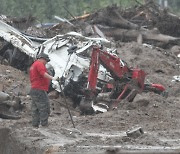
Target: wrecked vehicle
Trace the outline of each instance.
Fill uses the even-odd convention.
[[[87,114],[92,113],[97,111],[104,112],[106,111],[114,105],[117,107],[117,103],[122,99],[126,99],[130,102],[132,102],[137,93],[152,91],[159,94],[163,93],[165,90],[164,86],[159,84],[152,84],[144,83],[146,74],[143,70],[129,68],[126,63],[117,56],[114,50],[104,47],[102,43],[108,43],[108,41],[101,39],[96,38],[96,39],[84,37],[78,33],[72,32],[62,37],[57,36],[43,43],[40,52],[44,52],[49,55],[51,60],[49,63],[49,68],[53,67],[54,71],[53,75],[61,78],[60,84],[53,80],[53,88],[60,92],[61,92],[60,86],[63,86],[63,91],[67,97],[72,98],[74,107],[80,106],[81,112]],[[115,101],[107,105],[108,104],[97,103],[97,98],[105,92],[108,92],[109,102]],[[81,42],[79,38],[87,40],[83,46],[78,44]],[[75,45],[71,43],[74,39],[79,42]]]
[[[144,84],[145,78],[145,71],[138,69],[132,69],[127,66],[127,64],[116,55],[116,49],[111,47],[111,42],[103,38],[95,38],[87,37],[75,32],[70,32],[64,35],[56,35],[55,37],[48,39],[37,38],[28,36],[23,34],[14,28],[1,21],[0,24],[1,38],[4,42],[4,46],[0,51],[0,55],[2,55],[2,62],[7,61],[9,65],[22,70],[27,70],[30,65],[37,56],[42,52],[48,54],[51,61],[47,65],[48,72],[52,75],[60,78],[61,80],[60,84],[56,81],[52,81],[49,92],[54,89],[60,93],[62,89],[66,96],[72,99],[74,107],[79,107],[83,114],[88,112],[92,113],[97,111],[104,112],[111,108],[111,104],[101,104],[96,101],[98,97],[107,91],[110,102],[114,101],[115,107],[117,107],[117,103],[122,99],[128,98],[126,99],[131,102],[137,94],[143,91],[151,91],[161,94],[165,89],[163,86],[158,84]]]
[[[144,91],[151,91],[160,94],[165,92],[165,88],[163,85],[159,84],[151,84],[145,83],[145,78],[146,74],[143,70],[136,68],[129,68],[126,63],[122,60],[116,55],[103,50],[103,48],[98,46],[94,46],[93,49],[91,57],[90,69],[89,69],[87,85],[87,90],[82,98],[81,104],[80,105],[82,112],[86,113],[95,111],[105,112],[110,109],[113,109],[118,107],[118,101],[119,103],[122,99],[126,99],[128,102],[132,102],[135,97],[137,93],[140,93]],[[111,81],[110,79],[108,83],[104,81],[104,84],[97,88],[97,86],[99,83],[98,81],[97,83],[99,67],[101,65],[109,72],[111,76]],[[87,103],[91,104],[88,109]],[[93,111],[90,110],[93,109]],[[105,101],[106,103],[103,102]]]
[[[70,80],[77,81],[80,74],[85,71],[87,72],[88,70],[90,59],[90,52],[94,43],[97,44],[99,43],[104,44],[110,44],[110,41],[102,38],[95,38],[85,37],[80,34],[75,32],[71,32],[64,35],[58,35],[50,39],[46,39],[29,36],[24,34],[20,32],[16,29],[7,24],[0,20],[1,42],[3,46],[0,50],[1,59],[1,63],[5,63],[21,70],[29,71],[27,70],[37,56],[42,52],[44,52],[49,55],[51,61],[47,64],[47,68],[50,73],[55,76],[62,77],[66,78],[66,86]],[[101,66],[99,78],[102,80],[108,80],[105,69]],[[60,92],[59,84],[53,81],[52,86],[53,88]]]
[[[14,28],[0,20],[0,37],[2,49],[1,47],[0,51],[1,59],[1,63],[4,63],[12,66],[17,68],[18,69],[22,70],[26,70],[30,65],[33,61],[33,58],[35,58],[36,52],[37,43],[32,41],[26,37],[20,32]]]

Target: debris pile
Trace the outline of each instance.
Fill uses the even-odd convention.
[[[123,10],[115,5],[101,9],[93,13],[74,18],[65,22],[61,22],[50,27],[30,27],[26,29],[20,29],[27,33],[25,34],[8,26],[7,33],[2,33],[0,54],[3,63],[0,70],[1,91],[9,95],[12,101],[4,103],[8,104],[7,112],[11,111],[13,105],[13,112],[21,116],[21,119],[14,121],[6,122],[7,126],[12,125],[15,133],[17,128],[20,133],[20,137],[23,141],[23,135],[30,140],[33,140],[33,144],[27,143],[28,147],[36,145],[44,145],[36,148],[42,149],[42,152],[52,150],[55,152],[77,152],[82,153],[91,150],[93,153],[101,151],[116,151],[116,149],[132,150],[143,149],[141,150],[164,149],[179,149],[179,137],[180,115],[179,111],[180,93],[180,85],[179,78],[180,64],[179,60],[180,50],[180,32],[178,28],[180,25],[180,21],[179,17],[172,14],[167,10],[163,10],[154,3],[150,2],[145,5],[139,4],[135,7]],[[106,51],[112,55],[116,55],[122,59],[122,63],[130,69],[140,69],[146,72],[145,87],[154,83],[162,84],[168,93],[157,93],[153,91],[145,91],[142,93],[137,93],[135,98],[130,102],[125,99],[119,101],[117,109],[101,114],[86,115],[84,116],[80,115],[80,108],[73,101],[79,102],[79,100],[86,91],[87,76],[91,60],[91,56],[94,43]],[[64,91],[71,111],[75,126],[82,133],[77,133],[68,129],[72,126],[61,91],[58,90],[58,84],[53,83],[54,87],[58,92],[52,91],[49,93],[52,113],[50,117],[50,126],[52,127],[47,130],[32,130],[30,123],[30,99],[28,95],[29,83],[27,67],[41,50],[43,45],[45,47],[44,51],[49,54],[52,61],[48,67],[53,74],[52,65],[56,75],[64,77],[63,84]],[[98,82],[97,89],[99,89],[108,82],[112,82],[112,75],[102,67],[99,67],[101,78]],[[16,57],[21,57],[21,71],[6,65],[17,66],[10,55],[10,53],[22,53],[22,51],[26,51],[25,57],[23,61],[24,54]],[[104,109],[103,111],[107,111],[104,101],[98,96]],[[16,41],[8,41],[8,36],[11,36],[11,40],[18,36]],[[0,30],[6,30],[7,26],[3,23]],[[33,139],[37,133],[39,138]],[[53,97],[56,93],[60,97]],[[16,101],[15,106],[10,103]],[[60,138],[64,140],[64,146]],[[115,101],[111,98],[109,102]],[[32,154],[38,151],[31,151]],[[113,85],[108,85],[111,89]],[[17,96],[22,101],[18,101]],[[10,33],[15,35],[6,35]],[[23,64],[28,61],[27,65]],[[100,93],[105,97],[105,94]],[[25,44],[29,46],[22,46]],[[153,87],[146,87],[152,89]]]
[[[144,5],[140,4],[134,7],[124,10],[119,7],[115,5],[106,7],[95,12],[90,14],[88,14],[69,20],[69,22],[65,22],[57,24],[52,27],[46,29],[46,30],[50,36],[57,34],[62,34],[71,31],[81,32],[84,36],[97,36],[107,38],[111,38],[116,41],[127,42],[132,41],[136,41],[141,44],[144,43],[153,45],[158,46],[164,48],[169,48],[174,45],[178,45],[180,44],[179,40],[180,32],[178,27],[180,26],[180,21],[179,17],[171,13],[166,9],[162,9],[156,4],[152,1],[151,1]]]

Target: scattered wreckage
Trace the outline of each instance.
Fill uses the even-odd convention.
[[[51,61],[47,65],[48,71],[54,76],[58,76],[61,82],[53,81],[50,86],[50,90],[54,89],[60,93],[61,93],[62,89],[66,97],[72,98],[74,107],[80,106],[81,112],[85,114],[90,114],[96,112],[105,112],[117,106],[121,99],[125,99],[130,102],[132,102],[137,93],[152,91],[159,94],[166,92],[164,86],[157,84],[146,84],[145,79],[146,73],[140,69],[129,68],[125,62],[117,56],[116,49],[112,47],[112,43],[106,39],[102,38],[95,38],[87,37],[75,32],[71,32],[64,35],[56,35],[55,37],[48,39],[34,37],[24,34],[12,27],[0,20],[0,36],[3,46],[0,51],[0,55],[2,56],[1,63],[7,63],[12,66],[22,70],[27,70],[35,58],[42,52],[44,52],[49,55]],[[102,102],[104,97],[106,101]]]

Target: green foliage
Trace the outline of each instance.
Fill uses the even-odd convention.
[[[172,1],[168,3],[171,3],[169,4],[172,11],[176,13],[176,14],[180,14],[180,0],[170,0]]]
[[[137,1],[143,4],[145,0],[0,0],[1,5],[0,6],[0,14],[2,14],[19,17],[25,17],[30,15],[34,16],[41,22],[47,22],[54,21],[53,15],[54,16],[55,15],[59,16],[63,18],[68,18],[66,19],[72,18],[72,14],[74,16],[84,15],[83,14],[92,12],[101,8],[109,5],[116,4],[122,7],[122,8],[126,8],[130,6],[137,5]],[[171,0],[172,7],[173,5],[176,11],[177,10],[178,10],[177,4],[179,6],[180,4],[179,0]]]

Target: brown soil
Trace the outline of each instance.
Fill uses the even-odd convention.
[[[50,140],[45,133],[44,139],[41,128],[36,130],[32,129],[30,122],[31,121],[30,108],[30,99],[28,95],[29,85],[29,79],[28,74],[26,74],[9,66],[0,65],[0,76],[1,84],[3,87],[4,92],[15,95],[19,95],[24,106],[23,110],[18,112],[22,118],[18,120],[1,120],[1,127],[10,127],[12,132],[14,132],[22,138],[22,136],[26,136],[26,138],[32,139],[31,136],[35,136],[37,140],[33,140],[34,143],[28,145],[38,148],[37,146],[41,143],[39,140],[43,140],[43,146],[40,148],[42,151],[50,145],[54,148],[59,142],[58,138],[63,134],[65,140],[77,140],[75,142],[64,144],[63,149],[58,146],[58,150],[52,149],[55,151],[78,152],[84,152],[92,149],[97,152],[106,150],[113,147],[119,146],[120,149],[134,149],[145,148],[149,149],[157,147],[161,148],[165,147],[169,147],[171,148],[179,146],[178,141],[180,137],[179,126],[180,128],[180,110],[179,112],[180,104],[180,82],[172,82],[173,76],[179,74],[178,59],[172,54],[170,50],[166,50],[158,48],[152,48],[145,47],[134,42],[129,43],[118,43],[118,51],[119,57],[126,61],[129,66],[141,68],[148,73],[146,79],[147,80],[154,83],[160,83],[165,86],[169,94],[167,98],[151,92],[147,93],[138,94],[133,102],[121,101],[117,110],[111,111],[105,113],[87,116],[80,116],[79,112],[71,110],[71,111],[76,129],[73,128],[67,109],[57,103],[58,102],[64,102],[61,98],[55,99],[51,99],[52,112],[50,117],[49,126],[45,131],[47,133],[53,134],[55,141],[51,144],[47,141]],[[145,133],[137,138],[133,138],[125,136],[125,132],[135,127],[141,127]],[[54,103],[57,107],[53,107]]]
[[[174,75],[180,75],[180,62],[176,55],[180,53],[180,47],[171,44],[172,48],[165,49],[154,46],[149,47],[135,42],[126,42],[116,41],[118,56],[127,63],[129,67],[138,68],[142,69],[147,73],[146,82],[159,83],[165,86],[168,93],[168,97],[156,94],[152,92],[138,94],[135,98],[133,102],[127,102],[124,100],[119,103],[118,109],[99,114],[82,116],[77,109],[70,109],[76,129],[74,128],[67,110],[62,104],[64,98],[50,99],[51,105],[51,114],[49,120],[49,127],[34,129],[31,125],[31,111],[30,107],[31,101],[28,94],[30,87],[28,74],[20,71],[9,66],[0,65],[0,87],[5,92],[11,95],[18,95],[21,99],[23,106],[22,110],[15,111],[22,118],[18,120],[10,120],[0,119],[1,123],[1,128],[0,133],[2,137],[0,149],[6,149],[5,154],[7,153],[7,149],[11,149],[10,153],[28,154],[32,153],[36,154],[46,153],[44,154],[71,153],[88,153],[107,152],[118,153],[118,150],[143,150],[147,151],[152,150],[158,151],[180,149],[180,129],[180,82],[176,81],[172,81]],[[179,26],[179,21],[176,17],[176,24],[172,23],[170,18],[166,18],[167,12],[159,12],[155,6],[151,7],[157,11],[152,11],[144,6],[121,12],[121,14],[125,19],[134,19],[138,25],[142,26],[142,24],[147,25],[149,29],[156,27],[160,29],[161,33],[179,37],[179,31],[177,30]],[[98,20],[99,14],[102,15],[108,10],[101,10],[101,12],[95,13],[82,21],[70,21],[76,24],[78,23],[77,29],[60,24],[46,31],[40,31],[30,28],[27,30],[30,34],[35,33],[41,36],[53,36],[61,32],[67,32],[71,30],[84,31],[85,26]],[[137,127],[141,127],[145,133],[135,138],[127,136],[127,131]],[[144,9],[144,14],[137,16],[136,15]],[[158,17],[154,15],[153,12],[157,13]],[[108,14],[114,16],[110,18],[115,18],[114,14]],[[147,20],[147,14],[151,20]],[[69,103],[72,102],[68,99]]]

